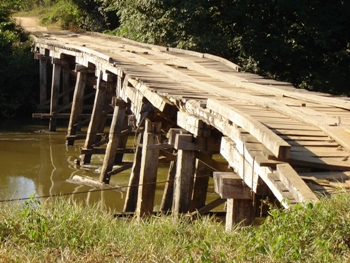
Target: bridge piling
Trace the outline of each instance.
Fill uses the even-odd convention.
[[[109,136],[109,140],[107,145],[103,163],[100,175],[100,182],[104,183],[109,184],[110,178],[109,172],[112,170],[118,148],[121,137],[121,133],[125,122],[126,116],[126,107],[127,107],[126,103],[119,99],[114,107],[114,110],[112,122],[110,128]]]
[[[139,184],[140,180],[141,163],[142,157],[142,151],[143,135],[142,133],[138,134],[138,135],[135,147],[134,159],[133,164],[130,175],[129,182],[126,195],[123,211],[124,212],[135,212],[137,205]]]
[[[156,185],[158,164],[159,154],[159,148],[152,148],[153,145],[160,143],[161,122],[152,122],[146,118],[145,123],[145,128],[143,138],[143,144],[141,161],[140,178],[138,192],[138,198],[136,210],[136,215],[139,220],[142,216],[147,216],[153,214]]]
[[[97,77],[97,81],[95,97],[91,119],[88,127],[84,148],[89,150],[92,149],[92,146],[95,142],[97,133],[98,133],[100,127],[101,121],[101,116],[103,116],[103,110],[105,106],[106,95],[107,96],[105,87],[102,87],[102,71],[97,69],[96,73]],[[90,163],[91,159],[91,153],[87,153],[82,155],[82,163],[85,164]]]
[[[53,58],[52,61],[53,66],[52,79],[51,91],[50,110],[50,116],[58,114],[56,112],[58,104],[59,92],[61,80],[61,61],[58,59]],[[49,127],[49,131],[56,131],[57,122],[57,118],[50,118]]]
[[[87,68],[81,65],[77,64],[75,67],[75,71],[77,72],[76,84],[75,86],[72,104],[72,107],[70,117],[67,134],[66,140],[66,144],[72,146],[73,146],[74,142],[74,140],[70,139],[72,135],[76,135],[79,115],[83,112],[84,101],[83,99],[85,90],[87,74]]]

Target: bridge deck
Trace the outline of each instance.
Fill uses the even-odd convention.
[[[108,80],[108,73],[123,77],[123,85],[117,88],[117,95],[127,102],[131,102],[131,108],[139,122],[142,117],[142,98],[146,98],[157,110],[161,116],[175,127],[181,127],[198,137],[208,136],[208,130],[215,129],[222,134],[220,152],[234,172],[238,174],[255,193],[262,179],[280,202],[287,198],[291,202],[284,202],[285,207],[290,203],[318,199],[311,192],[331,193],[338,186],[349,187],[350,163],[348,159],[350,152],[350,99],[296,89],[291,84],[263,78],[257,75],[241,72],[238,66],[221,58],[206,54],[138,43],[125,39],[97,34],[70,34],[57,32],[53,34],[38,35],[34,38],[37,52],[50,57],[61,59],[74,58],[74,63],[83,65],[88,68],[92,65],[103,72],[103,79]]]

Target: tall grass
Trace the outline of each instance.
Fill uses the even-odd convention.
[[[331,198],[323,198],[318,205],[302,204],[288,210],[271,209],[271,214],[261,226],[257,227],[234,228],[232,232],[225,232],[223,224],[211,217],[205,217],[192,221],[185,216],[175,223],[171,217],[155,216],[138,222],[134,219],[122,219],[114,218],[113,213],[99,206],[87,207],[76,203],[68,199],[60,199],[48,200],[42,203],[34,198],[23,204],[1,204],[0,209],[0,262],[346,262],[350,260],[350,197],[348,193],[341,193]]]

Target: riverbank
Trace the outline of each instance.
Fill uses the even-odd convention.
[[[349,240],[350,232],[350,197],[348,193],[341,193],[331,198],[322,198],[320,203],[315,206],[310,204],[297,206],[287,211],[272,209],[270,216],[261,227],[234,228],[232,232],[225,232],[222,224],[213,218],[205,217],[192,221],[185,217],[180,218],[175,224],[172,217],[156,216],[140,222],[130,219],[115,218],[111,212],[98,205],[85,207],[68,199],[59,198],[43,201],[32,199],[24,204],[0,203],[0,262],[348,262],[350,258]]]

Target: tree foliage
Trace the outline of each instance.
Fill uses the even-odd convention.
[[[28,36],[10,17],[10,8],[13,8],[13,1],[9,6],[2,5],[0,12],[0,59],[1,63],[0,72],[0,119],[5,118],[22,117],[26,116],[32,112],[35,104],[35,98],[38,75],[38,68],[33,58],[33,54],[31,52],[31,44],[28,40]]]
[[[99,0],[119,14],[121,26],[113,33],[139,41],[212,53],[229,59],[239,64],[246,70],[292,83],[297,87],[340,94],[350,94],[348,86],[350,79],[350,71],[349,67],[350,57],[349,51],[350,35],[350,2],[341,0],[329,1],[324,0],[312,1],[305,1],[271,0],[267,1],[245,0],[197,0],[193,1],[171,0]]]

